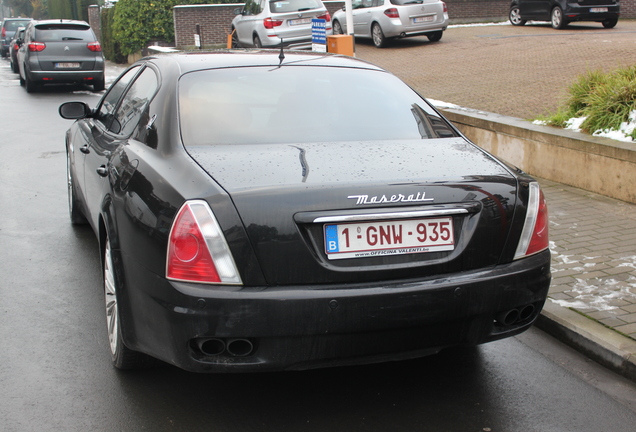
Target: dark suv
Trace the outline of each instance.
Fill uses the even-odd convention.
[[[2,26],[0,31],[0,35],[2,43],[1,48],[1,55],[3,58],[8,56],[9,52],[10,43],[13,38],[14,34],[19,27],[26,27],[31,20],[31,18],[7,18],[2,22]]]
[[[46,84],[69,83],[82,83],[92,85],[95,91],[101,91],[105,88],[104,59],[101,47],[88,23],[83,21],[65,20],[47,20],[43,21],[32,21],[25,30],[24,41],[17,54],[20,78],[20,83],[26,87],[27,92],[32,92],[40,85]]]
[[[550,21],[553,28],[558,29],[564,29],[570,22],[579,21],[592,21],[601,22],[604,28],[613,28],[617,23],[620,13],[620,0],[580,0],[577,2],[572,2],[568,0],[512,0],[511,7],[509,13],[510,22],[514,25],[520,26],[525,24],[528,20],[545,21]]]

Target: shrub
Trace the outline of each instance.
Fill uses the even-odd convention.
[[[595,71],[590,71],[578,78],[568,89],[569,96],[564,106],[560,108],[556,113],[545,117],[541,117],[537,119],[546,124],[559,127],[564,127],[570,118],[585,118],[581,125],[581,131],[592,134],[598,131],[619,130],[623,123],[629,123],[634,116],[633,112],[636,111],[636,65],[620,69],[610,73],[605,73],[599,70]],[[636,131],[632,131],[629,136],[636,140]]]

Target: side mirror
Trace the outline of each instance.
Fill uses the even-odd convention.
[[[235,8],[233,12],[234,14],[235,15],[240,15],[242,14],[242,10],[244,9],[241,8],[236,8],[236,10]]]
[[[88,117],[92,114],[92,110],[86,103],[82,102],[67,102],[60,105],[59,109],[59,113],[62,118],[74,120]]]

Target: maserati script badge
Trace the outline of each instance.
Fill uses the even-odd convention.
[[[384,204],[387,203],[403,203],[426,202],[430,202],[434,201],[434,198],[425,198],[425,192],[419,192],[416,194],[405,195],[401,194],[393,195],[389,197],[385,195],[380,196],[358,195],[347,196],[347,199],[356,199],[356,205]]]

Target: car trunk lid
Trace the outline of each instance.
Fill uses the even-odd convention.
[[[242,220],[267,282],[274,285],[314,284],[387,280],[399,278],[423,277],[492,266],[499,262],[508,234],[516,200],[516,180],[503,165],[463,138],[429,140],[365,142],[199,146],[187,148],[190,154],[230,195]],[[399,250],[395,253],[366,255],[342,258],[327,254],[327,226],[352,223],[351,229],[393,230],[392,237],[384,239],[393,243],[382,250]],[[452,231],[452,245],[405,254],[395,236],[396,230],[403,230],[404,238],[409,229],[416,237],[419,224],[429,221],[446,222],[446,233]]]

